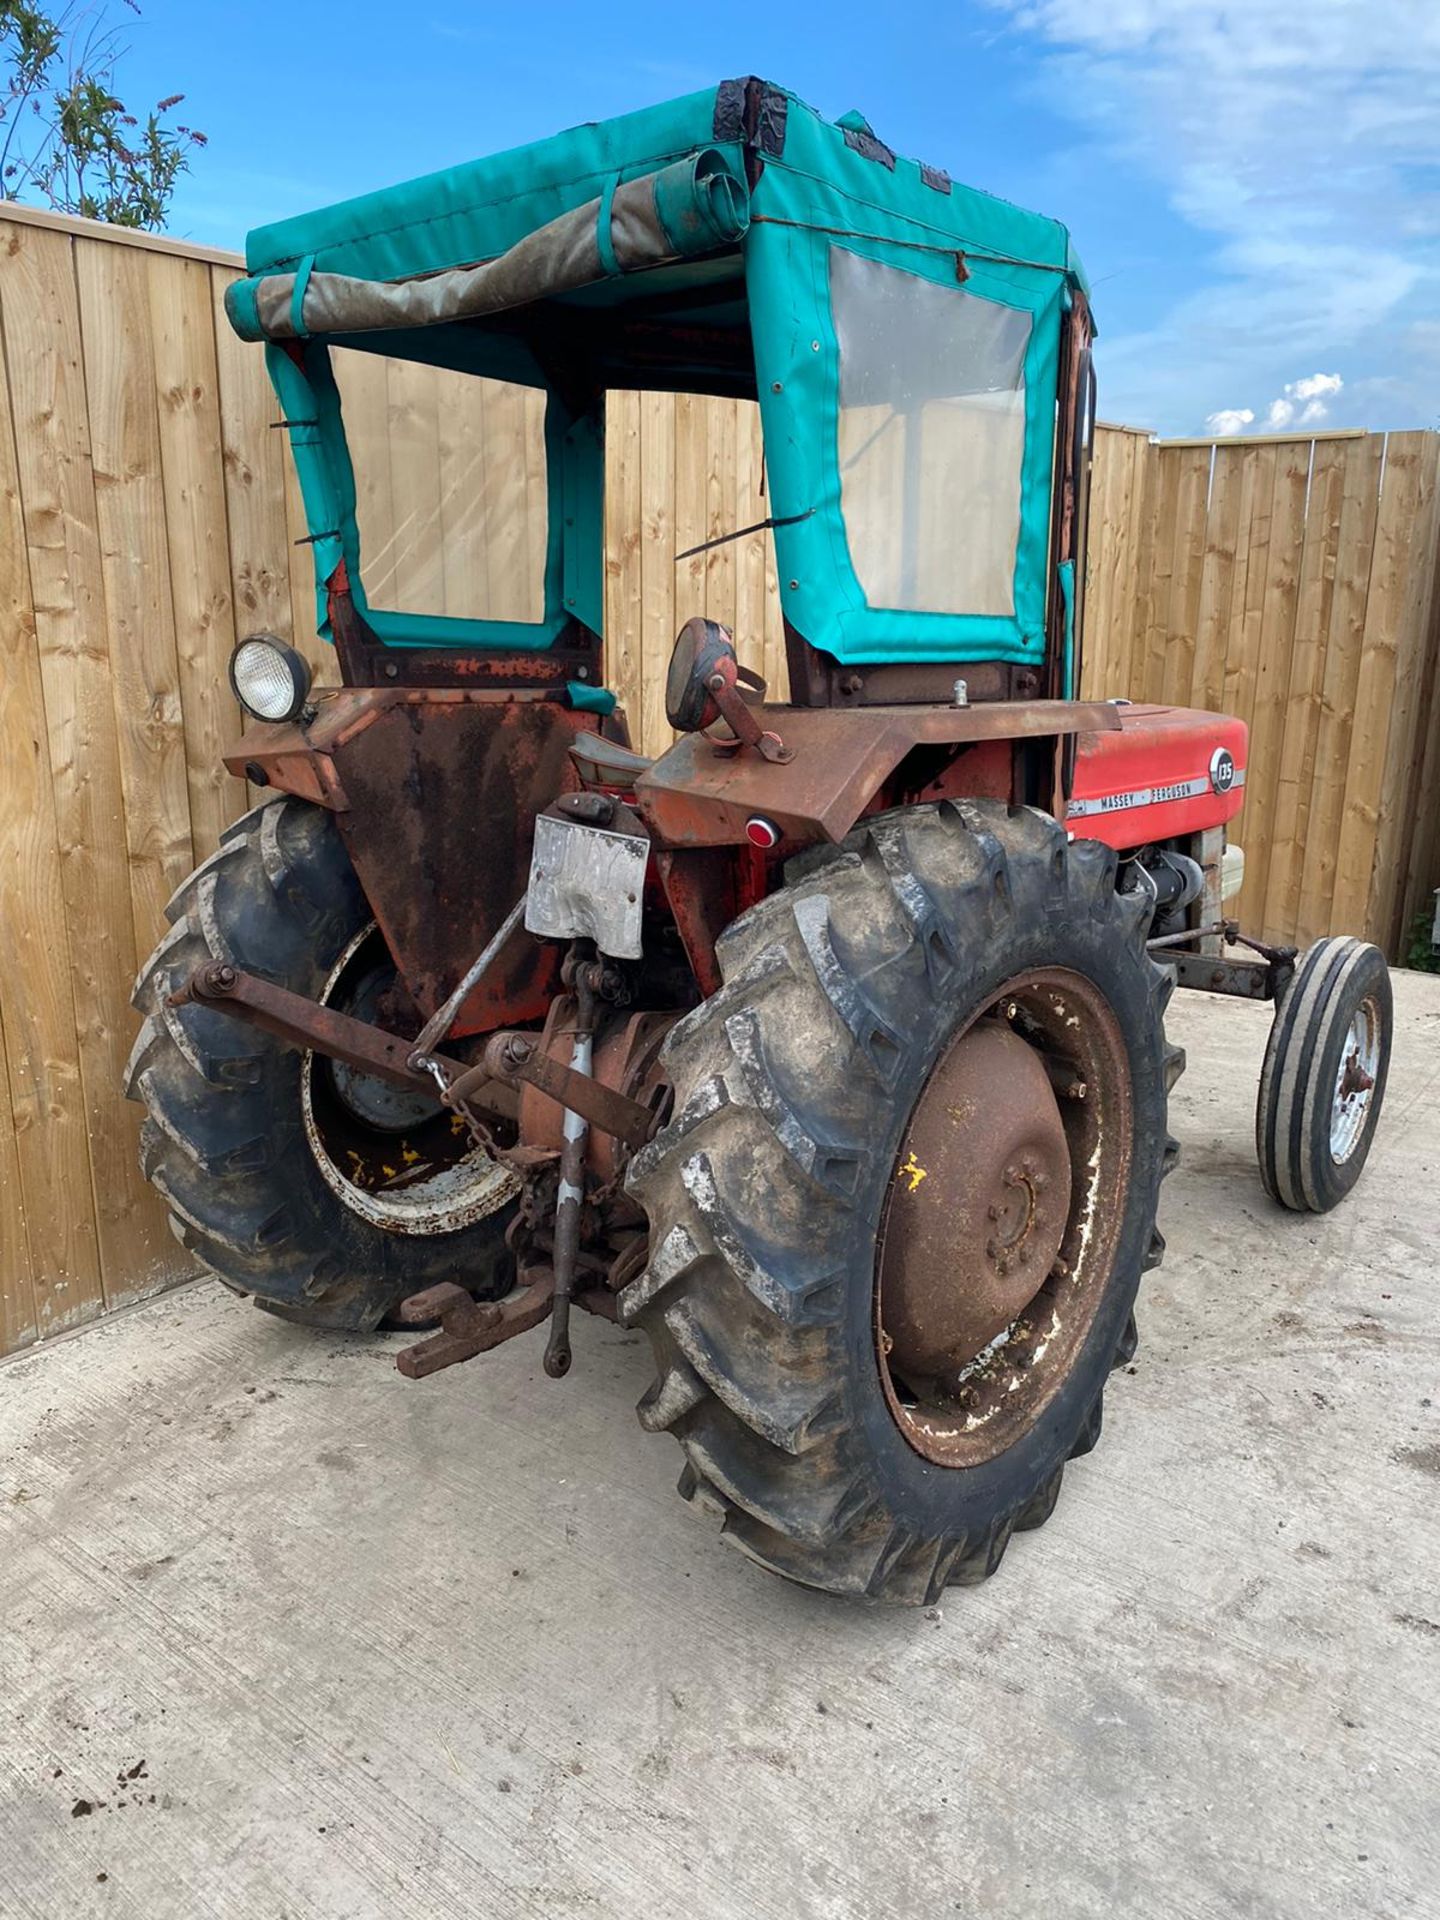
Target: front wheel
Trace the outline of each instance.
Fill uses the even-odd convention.
[[[1383,1101],[1391,1047],[1393,1000],[1389,970],[1381,950],[1349,936],[1320,939],[1303,954],[1277,1008],[1266,1048],[1257,1106],[1257,1154],[1264,1186],[1273,1199],[1294,1211],[1325,1212],[1337,1206],[1357,1182],[1369,1152]]]
[[[917,1604],[995,1571],[1013,1530],[1039,1526],[1053,1508],[1066,1460],[1095,1444],[1108,1372],[1134,1349],[1133,1305],[1140,1275],[1163,1250],[1154,1225],[1159,1183],[1175,1154],[1165,1126],[1167,1088],[1183,1058],[1164,1044],[1162,1013],[1171,979],[1145,955],[1146,902],[1117,893],[1115,855],[1097,842],[1072,842],[1047,815],[987,803],[943,804],[878,816],[834,850],[793,863],[787,886],[737,921],[719,943],[723,988],[673,1029],[665,1055],[676,1093],[675,1120],[634,1161],[629,1184],[650,1216],[650,1264],[621,1296],[621,1314],[650,1335],[659,1375],[638,1409],[644,1426],[672,1430],[686,1454],[681,1493],[719,1517],[726,1538],[768,1568],[812,1587]]]

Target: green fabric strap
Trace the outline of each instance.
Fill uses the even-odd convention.
[[[607,278],[619,275],[620,269],[614,247],[612,229],[612,209],[615,192],[619,182],[619,175],[611,175],[606,181],[601,193],[597,218],[596,239],[597,249],[603,273]]]
[[[305,339],[310,336],[303,320],[304,299],[316,258],[312,253],[305,256],[300,262],[295,275],[291,303],[291,316],[293,329],[298,338]]]
[[[1068,559],[1059,564],[1057,569],[1064,610],[1063,671],[1064,699],[1076,698],[1074,684],[1074,620],[1075,562]]]
[[[603,715],[612,714],[617,704],[617,696],[610,690],[571,680],[565,684],[571,707],[579,711],[593,712]]]

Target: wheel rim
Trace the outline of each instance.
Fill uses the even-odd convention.
[[[875,1325],[877,1362],[892,1415],[909,1445],[928,1459],[949,1467],[975,1466],[1005,1450],[1038,1419],[1067,1377],[1092,1328],[1114,1265],[1131,1173],[1133,1107],[1128,1055],[1116,1015],[1094,982],[1057,967],[1020,974],[982,1004],[938,1060],[913,1110],[892,1173],[876,1252]]]
[[[496,1211],[518,1190],[517,1178],[470,1141],[463,1121],[426,1096],[415,1095],[306,1050],[301,1067],[301,1103],[306,1139],[323,1179],[350,1211],[382,1230],[403,1235],[429,1235],[457,1231]],[[373,922],[354,936],[331,970],[320,996],[321,1003],[373,1021],[380,996],[396,977],[381,936]]]
[[[1373,997],[1367,996],[1353,1014],[1343,1044],[1332,1095],[1330,1142],[1332,1161],[1341,1166],[1352,1156],[1364,1136],[1372,1108],[1381,1047],[1382,1026],[1379,1006]]]

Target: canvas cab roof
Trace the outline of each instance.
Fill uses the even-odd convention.
[[[840,227],[867,211],[950,245],[1042,264],[1082,277],[1064,225],[953,181],[942,169],[897,155],[876,136],[857,112],[828,123],[794,94],[747,77],[603,122],[586,123],[545,139],[252,230],[247,239],[246,261],[252,275],[293,270],[309,257],[323,271],[385,281],[441,272],[498,256],[549,222],[599,197],[609,181],[638,178],[710,147],[719,151],[738,177],[745,177],[747,145],[763,169],[749,185],[754,213],[779,217],[797,206],[815,221],[834,215]]]
[[[941,169],[895,153],[856,112],[829,123],[793,94],[748,77],[256,229],[247,240],[248,275],[227,289],[227,308],[238,333],[262,341],[290,430],[321,590],[343,558],[359,606],[385,644],[545,648],[574,620],[601,632],[604,392],[618,388],[670,389],[759,401],[784,613],[793,629],[841,663],[985,660],[1032,666],[1044,656],[1047,613],[1059,591],[1049,557],[1061,334],[1073,308],[1090,328],[1084,278],[1063,224],[954,181]],[[355,482],[366,449],[349,447],[332,348],[352,348],[544,391],[550,501],[544,619],[533,626],[433,618],[367,601]]]

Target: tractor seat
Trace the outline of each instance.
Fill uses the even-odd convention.
[[[629,786],[637,778],[655,764],[654,759],[634,751],[625,746],[592,733],[586,732],[577,735],[568,750],[577,767],[583,784],[587,786]]]

